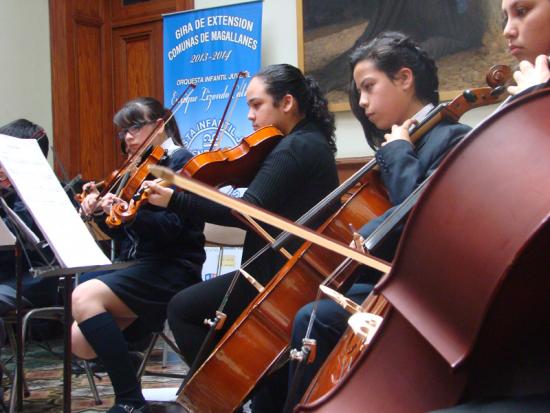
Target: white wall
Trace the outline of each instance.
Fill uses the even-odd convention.
[[[52,136],[51,70],[48,0],[0,0],[0,126],[18,118],[26,118],[40,125],[44,128],[51,140]]]

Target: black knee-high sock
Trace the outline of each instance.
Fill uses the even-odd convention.
[[[127,346],[121,331],[110,313],[106,312],[94,316],[81,322],[78,325],[82,333],[104,364],[107,372],[111,380],[116,399],[116,403],[123,403],[137,407],[141,406],[145,403],[137,377],[136,372],[131,361]]]

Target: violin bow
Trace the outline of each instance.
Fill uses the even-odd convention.
[[[211,200],[232,209],[235,209],[261,221],[285,231],[293,233],[294,235],[318,245],[329,249],[345,257],[349,257],[363,264],[376,269],[384,273],[390,272],[391,267],[388,263],[369,254],[364,254],[341,243],[333,240],[308,228],[297,225],[286,219],[244,201],[232,198],[196,180],[179,175],[167,168],[159,166],[150,166],[150,172],[155,176],[164,179],[181,188]]]
[[[141,156],[158,132],[162,126],[170,120],[181,107],[183,105],[185,97],[188,91],[195,90],[196,84],[190,83],[178,97],[169,109],[168,113],[170,114],[165,118],[161,124],[156,125],[154,129],[150,133],[134,154],[125,161],[122,166],[111,180],[109,184],[104,187],[100,193],[100,197],[102,197],[107,193],[108,193],[115,181],[117,181],[122,173]]]
[[[212,151],[215,145],[219,135],[221,128],[224,123],[227,112],[230,105],[239,80],[242,77],[247,77],[247,72],[240,71],[237,75],[234,83],[229,97],[220,121],[210,147],[208,151]]]

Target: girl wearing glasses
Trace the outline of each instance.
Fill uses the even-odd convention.
[[[139,330],[144,327],[150,331],[161,331],[165,320],[167,304],[177,292],[200,281],[202,264],[205,260],[203,222],[192,217],[184,218],[173,212],[150,205],[145,206],[137,212],[135,220],[115,230],[110,229],[104,224],[105,216],[119,199],[111,193],[98,200],[98,191],[92,186],[93,190],[82,203],[82,209],[88,215],[93,214],[101,228],[114,239],[122,241],[123,259],[135,260],[131,267],[105,273],[78,285],[73,294],[73,317],[72,342],[74,354],[84,359],[99,358],[110,377],[115,394],[115,404],[108,412],[151,412],[141,393],[141,389],[123,334],[123,329]],[[174,170],[179,170],[192,155],[180,146],[181,142],[179,131],[173,118],[163,125],[167,110],[156,100],[147,96],[128,101],[114,117],[114,123],[120,130],[118,135],[124,142],[129,156],[135,152],[158,125],[159,130],[151,145],[162,145],[167,155],[160,163]]]

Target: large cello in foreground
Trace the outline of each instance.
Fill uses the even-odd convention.
[[[464,399],[527,395],[550,390],[550,197],[550,89],[544,89],[516,100],[485,121],[460,144],[440,167],[409,219],[390,272],[375,288],[392,306],[371,342],[358,351],[357,341],[348,336],[339,343],[309,388],[297,412],[361,412],[408,413],[423,412],[452,406]]]

